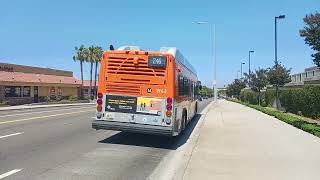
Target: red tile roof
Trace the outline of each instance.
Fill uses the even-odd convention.
[[[53,84],[57,84],[76,85],[81,85],[81,80],[78,80],[73,77],[63,76],[49,75],[41,74],[37,74],[18,72],[10,72],[0,71],[0,82],[16,82],[35,83]]]

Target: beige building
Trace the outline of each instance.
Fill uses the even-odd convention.
[[[291,75],[291,82],[286,84],[285,83],[285,87],[301,87],[305,85],[320,85],[320,68],[318,67],[309,67],[311,68],[306,68],[304,72],[296,74]]]
[[[81,84],[81,81],[73,77],[73,72],[69,71],[65,71],[52,69],[27,66],[11,64],[4,63],[0,63],[0,102],[4,101],[11,105],[18,104],[23,104],[28,103],[39,102],[43,101],[48,98],[55,99],[66,99],[72,96],[78,97]]]

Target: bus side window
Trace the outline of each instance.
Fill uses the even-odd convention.
[[[184,79],[184,90],[185,88],[184,94],[185,96],[190,97],[190,83],[189,79],[185,78]]]
[[[195,98],[195,85],[193,81],[191,85],[192,93],[191,91],[192,100],[196,99]]]
[[[178,81],[178,88],[179,96],[183,96],[184,94],[184,78],[180,75],[179,74]]]

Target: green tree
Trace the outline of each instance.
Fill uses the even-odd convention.
[[[85,49],[84,45],[80,45],[79,49],[76,45],[75,50],[75,55],[73,56],[73,60],[75,61],[79,61],[80,65],[81,75],[81,81],[80,96],[83,97],[83,88],[82,90],[83,84],[83,64],[86,60],[87,59],[87,55],[86,48]]]
[[[242,89],[246,87],[246,85],[244,81],[237,79],[235,79],[232,83],[227,86],[227,90],[226,93],[228,97],[235,96],[238,98],[239,98],[240,93]]]
[[[214,93],[213,89],[209,88],[206,86],[202,86],[202,88],[199,92],[201,96],[212,96],[213,92]]]
[[[94,92],[96,97],[97,95],[97,72],[98,66],[101,61],[103,53],[102,47],[96,46],[94,51],[95,57],[94,61],[95,63],[95,74],[94,78],[95,76],[94,85]]]
[[[268,85],[268,81],[267,74],[268,70],[259,68],[259,69],[254,71],[256,72],[252,74],[251,80],[250,82],[251,86],[250,86],[253,91],[258,92],[258,98],[259,106],[261,103],[261,90],[266,87],[267,83]]]
[[[316,52],[310,56],[314,57],[313,58],[313,62],[319,67],[320,67],[320,13],[316,12],[315,14],[306,15],[303,19],[305,26],[301,31],[300,29],[300,36],[304,38],[306,44],[307,44]]]
[[[279,99],[279,87],[284,85],[285,84],[290,82],[291,81],[290,77],[290,73],[291,69],[288,69],[284,66],[280,64],[276,65],[272,66],[274,67],[269,68],[269,69],[267,73],[267,78],[270,84],[276,87],[276,108],[278,108],[278,110],[281,106]]]
[[[95,45],[94,47],[93,45],[89,47],[88,50],[89,54],[87,60],[90,64],[90,78],[89,93],[89,98],[92,99],[93,99],[92,94],[92,78],[93,64],[95,61]]]

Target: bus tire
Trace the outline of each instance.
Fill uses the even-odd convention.
[[[186,128],[187,120],[187,112],[188,111],[184,110],[182,121],[182,131]]]
[[[195,107],[195,116],[198,112],[198,102],[196,102]]]
[[[182,133],[184,129],[184,118],[185,116],[183,112],[182,117],[180,122],[181,126],[180,129],[180,133]]]

